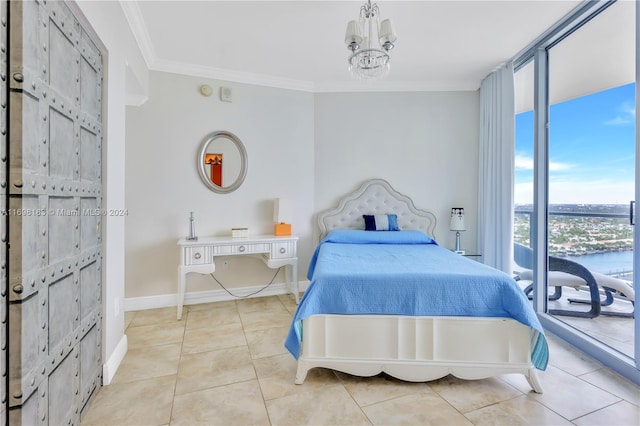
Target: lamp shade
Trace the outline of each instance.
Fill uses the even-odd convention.
[[[465,226],[464,217],[464,208],[452,208],[451,213],[450,230],[455,231],[462,231],[466,230]]]
[[[294,216],[294,208],[293,203],[291,200],[283,198],[276,198],[274,201],[273,220],[277,223],[284,223],[282,222],[290,223]]]
[[[361,44],[363,39],[361,27],[359,21],[353,20],[348,22],[345,37],[345,44],[349,45],[352,43]]]
[[[390,19],[385,19],[380,23],[379,40],[382,45],[383,45],[387,42],[393,43],[397,40],[397,36],[394,29],[393,25]]]

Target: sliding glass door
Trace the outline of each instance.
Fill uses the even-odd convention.
[[[548,151],[548,214],[547,245],[549,255],[564,258],[568,268],[575,262],[587,268],[598,282],[597,297],[592,297],[589,286],[581,286],[577,292],[565,287],[565,294],[548,304],[550,312],[567,324],[630,357],[634,357],[633,284],[633,226],[630,220],[630,208],[635,192],[635,18],[632,2],[616,2],[548,50],[549,124]],[[574,278],[550,273],[549,283],[570,281]],[[600,313],[593,318],[574,315],[599,309]]]
[[[595,2],[586,4],[564,23],[555,28],[526,54],[519,58],[516,75],[516,153],[514,242],[531,249],[531,296],[544,324],[592,355],[636,381],[640,380],[635,346],[638,320],[634,318],[635,277],[633,269],[635,254],[633,215],[636,189],[636,61],[635,2]],[[576,270],[584,279],[576,278]]]

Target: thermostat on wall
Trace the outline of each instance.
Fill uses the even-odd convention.
[[[200,94],[206,97],[211,96],[213,92],[213,90],[211,86],[204,84],[199,87]]]
[[[232,102],[232,89],[229,87],[220,87],[220,100],[223,101],[228,102]]]

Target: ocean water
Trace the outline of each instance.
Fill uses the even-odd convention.
[[[613,252],[607,253],[591,254],[580,256],[566,256],[566,258],[581,264],[589,269],[609,275],[631,272],[633,271],[633,251],[623,251],[621,252]]]

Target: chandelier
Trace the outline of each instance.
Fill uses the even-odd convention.
[[[390,67],[388,51],[392,49],[397,38],[390,19],[385,19],[379,22],[379,9],[376,3],[372,3],[368,0],[360,9],[359,21],[353,20],[348,23],[345,38],[345,42],[351,53],[348,59],[350,72],[355,79],[374,79],[384,77],[388,72]]]

